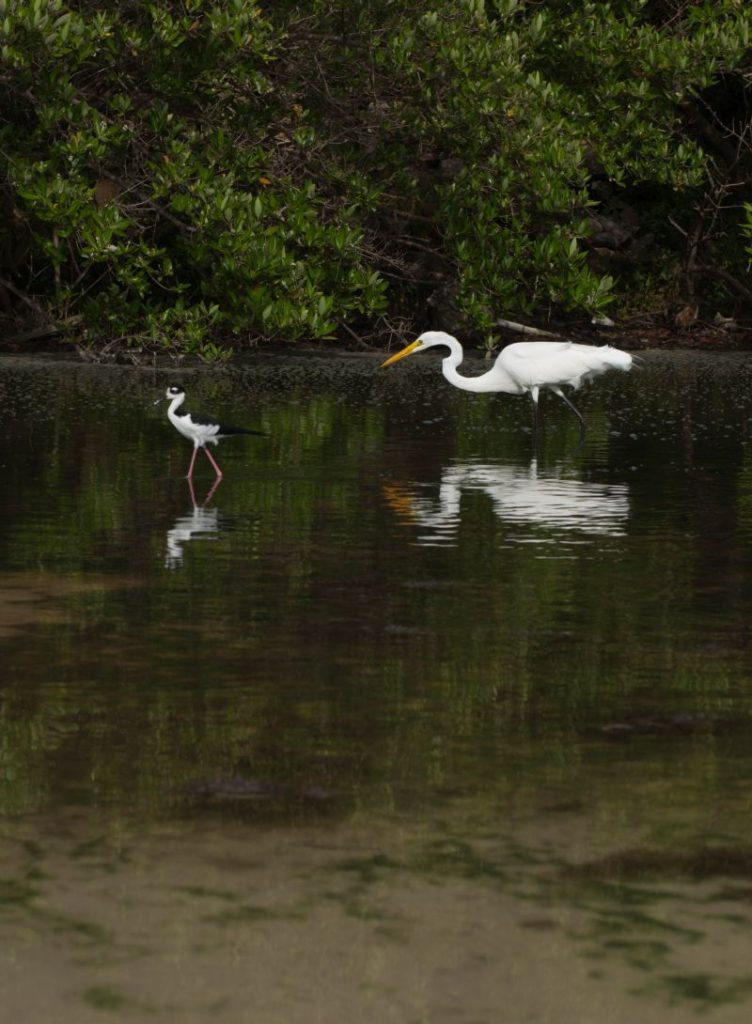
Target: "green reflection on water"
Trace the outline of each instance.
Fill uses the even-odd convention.
[[[369,361],[300,362],[186,377],[190,397],[270,435],[223,443],[218,454],[227,476],[202,510],[211,475],[196,478],[196,509],[182,476],[191,451],[150,402],[164,389],[165,374],[78,367],[6,369],[0,380],[9,429],[1,450],[5,482],[0,559],[6,582],[0,597],[6,670],[0,707],[0,808],[15,815],[62,803],[86,803],[139,814],[210,813],[256,822],[349,816],[369,809],[422,811],[464,794],[481,793],[518,812],[576,798],[609,821],[649,823],[654,834],[686,827],[720,833],[724,807],[750,775],[745,755],[749,737],[752,471],[744,389],[750,366],[656,361],[627,379],[607,380],[585,396],[591,427],[587,445],[573,455],[578,426],[547,402],[535,465],[525,403],[455,394],[426,366],[398,376],[379,375]],[[221,780],[269,780],[283,788],[253,794]],[[191,789],[197,780],[217,780],[214,792]]]

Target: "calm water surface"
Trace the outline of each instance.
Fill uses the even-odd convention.
[[[648,355],[639,372],[606,378],[580,395],[591,429],[581,448],[575,418],[553,396],[542,400],[542,432],[534,441],[524,400],[460,394],[446,385],[430,357],[381,373],[374,357],[259,359],[245,368],[175,372],[13,361],[0,362],[0,659],[0,991],[14,1023],[124,1021],[385,1024],[608,1024],[748,1021],[752,1007],[752,356]],[[226,476],[214,490],[211,467],[200,457],[192,491],[184,478],[191,450],[152,401],[176,380],[188,387],[190,405],[267,432],[268,437],[227,440],[216,452]]]

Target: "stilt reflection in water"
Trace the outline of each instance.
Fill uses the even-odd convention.
[[[187,479],[192,505],[192,511],[178,518],[172,528],[167,531],[166,542],[165,567],[171,569],[182,566],[184,554],[183,545],[197,538],[208,540],[215,539],[219,531],[219,509],[207,507],[212,499],[221,481],[221,476],[216,478],[201,504],[197,503],[192,478]]]
[[[419,527],[417,543],[423,545],[452,544],[460,527],[462,492],[481,491],[490,498],[495,515],[508,524],[544,528],[546,532],[536,539],[555,540],[562,532],[615,537],[624,535],[629,515],[629,490],[626,484],[602,484],[555,476],[539,476],[537,460],[533,459],[528,467],[467,462],[453,464],[442,469],[438,499],[425,495],[425,488],[414,483],[393,482],[385,485],[383,491],[385,499],[405,525]]]

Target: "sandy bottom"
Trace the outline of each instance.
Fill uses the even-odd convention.
[[[734,878],[630,882],[572,876],[562,862],[582,863],[587,851],[575,825],[563,841],[560,827],[534,825],[467,840],[455,831],[406,822],[356,822],[274,829],[216,822],[171,822],[137,835],[109,824],[98,831],[91,816],[69,816],[5,826],[0,848],[0,982],[5,1020],[21,1024],[82,1024],[107,1019],[274,1024],[422,1022],[538,1024],[683,1024],[697,1016],[724,1024],[748,1023],[752,1006],[752,965],[749,942],[752,884]]]

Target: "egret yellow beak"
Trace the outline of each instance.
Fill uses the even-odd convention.
[[[421,340],[416,340],[403,349],[391,356],[386,361],[382,363],[380,368],[385,368],[395,363],[408,356],[421,347]]]

